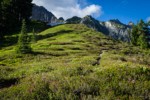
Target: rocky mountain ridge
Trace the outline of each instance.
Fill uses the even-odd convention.
[[[129,42],[130,41],[128,31],[131,30],[132,26],[128,25],[126,25],[122,23],[117,19],[110,20],[105,22],[99,21],[93,18],[93,17],[89,15],[87,16],[86,16],[82,19],[80,23],[84,24],[89,27],[97,31],[104,33],[106,35],[111,37],[115,39]]]
[[[95,30],[103,33],[104,34],[113,38],[116,39],[129,42],[130,41],[128,31],[132,29],[131,28],[133,24],[134,23],[130,22],[129,25],[126,25],[122,23],[117,19],[110,20],[105,22],[99,21],[92,17],[93,16],[88,15],[82,18],[75,16],[66,20],[65,21],[62,17],[58,19],[57,18],[55,15],[50,12],[45,8],[41,6],[34,5],[33,7],[31,19],[34,20],[42,21],[47,23],[47,24],[51,26],[55,26],[61,24],[66,24],[64,23],[71,24],[78,24],[80,23],[86,25],[86,26]]]
[[[124,41],[130,41],[129,36],[129,32],[128,34],[129,30],[131,30],[132,27],[128,25],[126,25],[122,23],[117,19],[113,19],[115,20],[111,20],[104,22],[100,22],[100,24],[108,30],[108,33],[107,33],[109,36],[115,38],[113,39],[118,39]]]
[[[47,9],[42,6],[33,5],[32,12],[31,20],[32,18],[32,20],[36,20],[49,23],[52,23],[57,21],[57,19],[54,14],[53,14],[47,10]]]

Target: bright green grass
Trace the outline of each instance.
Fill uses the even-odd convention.
[[[38,41],[31,44],[34,53],[23,55],[15,53],[15,48],[16,44],[7,47],[3,47],[0,51],[0,81],[3,85],[6,82],[11,82],[11,80],[18,80],[13,84],[8,86],[4,86],[0,91],[0,99],[3,100],[43,100],[101,100],[117,100],[115,99],[124,100],[146,100],[150,99],[150,57],[150,50],[142,50],[137,47],[133,47],[128,44],[117,41],[112,40],[108,38],[100,33],[90,29],[80,24],[73,25],[72,23],[67,25],[61,25],[56,27],[50,28],[38,34]],[[100,65],[93,66],[93,63],[97,62],[100,52],[104,52],[101,55]]]

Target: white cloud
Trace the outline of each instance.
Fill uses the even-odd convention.
[[[33,4],[34,3],[38,5],[43,6],[49,10],[51,12],[57,17],[59,18],[60,17],[64,17],[65,19],[75,16],[83,17],[87,15],[92,15],[94,17],[99,17],[102,13],[102,7],[99,5],[91,4],[93,5],[87,5],[87,4],[86,0],[83,0],[81,3],[81,0],[33,0]],[[84,7],[82,6],[83,4],[84,6]],[[84,5],[86,4],[87,6]]]

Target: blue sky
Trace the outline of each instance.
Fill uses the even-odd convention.
[[[150,0],[88,0],[89,3],[94,4],[100,5],[102,6],[103,14],[97,19],[101,20],[118,19],[123,22],[126,23],[128,23],[130,21],[136,22],[141,19],[145,20],[146,21],[149,16],[150,18]]]
[[[101,21],[106,21],[112,19],[118,19],[122,22],[126,24],[130,21],[134,22],[135,23],[141,19],[145,20],[145,21],[149,19],[150,21],[150,9],[149,4],[150,6],[150,0],[33,0],[33,4],[34,3],[38,5],[43,6],[48,10],[54,14],[57,18],[62,17],[66,19],[74,16],[83,17],[87,15],[91,15],[97,19]]]

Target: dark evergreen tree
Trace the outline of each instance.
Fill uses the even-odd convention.
[[[16,28],[17,22],[15,19],[16,19],[15,15],[13,13],[13,9],[12,0],[2,0],[2,20],[3,28],[2,26],[3,32],[3,33],[7,34]]]
[[[29,39],[29,35],[27,34],[26,23],[24,19],[22,22],[22,27],[20,37],[19,35],[17,50],[16,48],[17,53],[21,53],[25,54],[26,53],[30,53],[31,51],[30,43]]]
[[[2,0],[0,0],[0,39],[1,39],[3,35],[2,32]]]
[[[2,28],[2,30],[3,28],[2,33],[8,34],[19,30],[21,25],[21,22],[24,18],[27,22],[28,21],[30,16],[31,16],[32,8],[32,0],[3,0],[1,1],[2,7],[1,6],[0,10],[1,8],[2,18],[1,24],[3,25]]]
[[[129,32],[130,34],[131,43],[134,45],[137,45],[138,37],[139,37],[138,33],[138,29],[136,25],[133,25],[132,29],[132,33],[131,31]]]
[[[141,35],[140,35],[138,39],[138,43],[142,49],[144,49],[148,48],[149,45],[145,35],[143,34]]]
[[[24,18],[27,22],[28,21],[30,16],[31,16],[32,12],[32,8],[33,4],[32,5],[32,0],[12,0],[12,4],[14,7],[13,8],[14,12],[13,12],[15,15],[18,21],[19,22],[21,22]]]
[[[134,45],[138,45],[142,48],[144,49],[149,47],[149,39],[148,39],[150,31],[148,25],[149,27],[148,23],[146,23],[142,20],[141,19],[139,23],[136,24],[138,25],[134,25],[132,31],[130,33],[131,43]]]
[[[148,23],[145,23],[142,19],[139,24],[139,32],[140,36],[139,37],[139,42],[138,40],[140,47],[144,49],[149,47],[149,42],[148,44],[149,40],[148,42],[148,36],[149,32]]]

